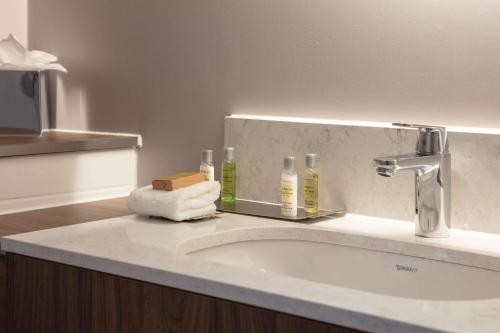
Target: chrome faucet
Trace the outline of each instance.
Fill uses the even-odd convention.
[[[451,225],[450,206],[451,182],[451,162],[446,129],[444,127],[402,124],[395,123],[394,126],[416,128],[418,132],[418,138],[415,153],[375,158],[373,162],[378,175],[391,178],[397,172],[406,170],[415,172],[415,235],[434,238],[441,237],[449,237]]]

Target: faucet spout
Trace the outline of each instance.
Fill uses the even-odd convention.
[[[404,170],[414,171],[418,173],[425,173],[439,166],[441,155],[439,154],[430,155],[415,153],[410,154],[396,155],[394,156],[378,157],[373,160],[373,163],[377,173],[378,174],[385,177],[392,177],[396,173],[400,171],[406,171]]]
[[[451,191],[451,161],[445,129],[417,125],[419,136],[415,153],[373,158],[373,165],[378,175],[386,177],[392,177],[400,171],[410,171],[415,173],[415,235],[426,237],[449,237],[451,225],[450,203]]]

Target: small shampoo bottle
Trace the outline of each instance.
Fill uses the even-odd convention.
[[[222,179],[221,198],[222,202],[229,203],[233,203],[236,199],[236,165],[234,159],[234,148],[230,147],[224,147],[224,160],[222,163],[222,171],[221,169]]]
[[[212,160],[212,154],[213,156],[212,150],[206,149],[202,151],[202,156],[201,160],[200,171],[204,176],[206,181],[214,181],[214,166]]]
[[[293,217],[297,216],[297,186],[298,180],[297,174],[295,170],[295,159],[293,156],[289,156],[284,159],[284,168],[281,175],[281,215],[289,217]]]
[[[304,210],[309,214],[317,214],[319,210],[319,191],[318,187],[319,181],[319,174],[317,168],[317,154],[306,154],[305,158],[306,168],[304,175]]]

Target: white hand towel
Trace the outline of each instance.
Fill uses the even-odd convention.
[[[178,221],[193,220],[214,215],[216,212],[216,205],[213,203],[208,206],[196,209],[193,209],[180,212],[178,211],[174,212],[170,212],[164,215],[159,216],[167,218],[171,220]],[[156,216],[158,215],[153,215]]]
[[[159,216],[178,221],[197,218],[208,215],[214,214],[216,210],[214,203],[218,198],[220,193],[220,183],[212,181],[207,181],[173,191],[161,191],[153,190],[151,185],[133,191],[129,197],[128,202],[129,209],[138,214],[142,215]]]

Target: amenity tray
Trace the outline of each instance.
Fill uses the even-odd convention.
[[[303,207],[299,207],[297,211],[297,216],[291,217],[282,215],[279,204],[264,202],[253,201],[249,200],[238,199],[231,203],[223,202],[219,201],[216,202],[217,210],[222,212],[226,212],[238,214],[255,216],[299,222],[311,222],[311,220],[324,217],[339,216],[344,215],[346,211],[344,208],[340,208],[331,210],[326,210],[320,209],[316,214],[311,214],[306,212]]]

